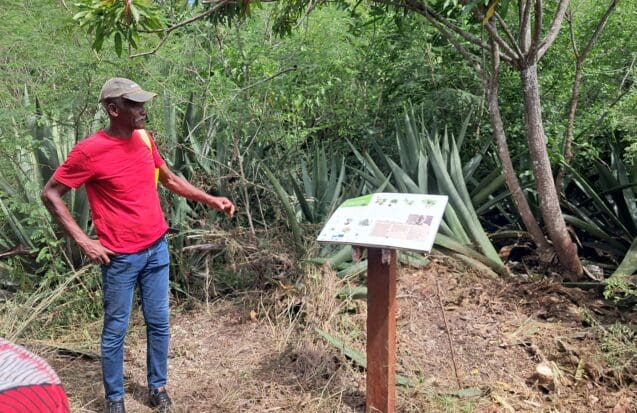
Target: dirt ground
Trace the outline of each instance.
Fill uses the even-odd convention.
[[[411,386],[397,388],[397,412],[637,412],[637,360],[610,361],[602,357],[601,348],[613,348],[609,324],[613,321],[636,322],[602,300],[598,292],[569,289],[547,281],[536,283],[487,279],[434,262],[422,270],[404,268],[399,271],[397,329],[397,373],[411,380]],[[284,289],[247,293],[193,307],[173,305],[172,338],[169,364],[169,390],[178,412],[363,412],[365,403],[365,372],[315,332],[317,327],[344,341],[346,345],[364,352],[366,301],[336,298],[337,291],[346,284],[324,269],[306,278],[304,290]],[[70,398],[73,412],[100,412],[104,402],[99,360],[50,354],[46,357],[61,377]],[[144,325],[138,313],[132,322],[126,349],[126,407],[130,413],[150,412],[146,397]],[[543,366],[547,374],[536,374],[537,365]]]

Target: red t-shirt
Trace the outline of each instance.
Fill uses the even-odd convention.
[[[165,233],[168,227],[162,212],[153,171],[164,163],[158,152],[153,139],[151,139],[152,153],[139,135],[135,131],[130,139],[113,138],[101,130],[74,145],[66,160],[54,173],[54,178],[59,182],[72,188],[78,188],[84,184],[86,188],[94,226],[100,242],[107,248],[118,253],[136,253],[151,245]]]

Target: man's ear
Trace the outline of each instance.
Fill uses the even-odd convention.
[[[118,109],[117,104],[116,104],[112,102],[106,106],[107,114],[111,117],[118,117]]]

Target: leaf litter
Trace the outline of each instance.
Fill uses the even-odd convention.
[[[637,412],[636,360],[628,360],[619,368],[602,356],[603,340],[609,325],[618,320],[635,326],[635,313],[624,313],[602,300],[597,292],[566,288],[552,281],[530,282],[486,278],[435,258],[426,268],[417,270],[406,267],[399,269],[397,296],[397,374],[408,379],[410,386],[397,386],[397,412]],[[365,370],[315,331],[323,330],[360,354],[365,352],[366,301],[339,297],[340,289],[360,285],[361,280],[341,280],[327,267],[308,271],[303,286],[240,293],[203,305],[173,305],[171,346],[169,360],[169,390],[178,412],[365,412]],[[50,353],[44,355],[60,376],[69,395],[74,412],[95,412],[103,409],[103,394],[99,361]],[[126,344],[125,382],[127,411],[134,413],[152,412],[147,402],[144,325],[138,310],[133,316]]]

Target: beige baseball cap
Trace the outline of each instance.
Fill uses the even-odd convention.
[[[108,80],[101,89],[99,101],[102,102],[104,99],[121,97],[136,102],[146,102],[158,95],[156,93],[145,91],[135,82],[129,79],[116,77]]]

